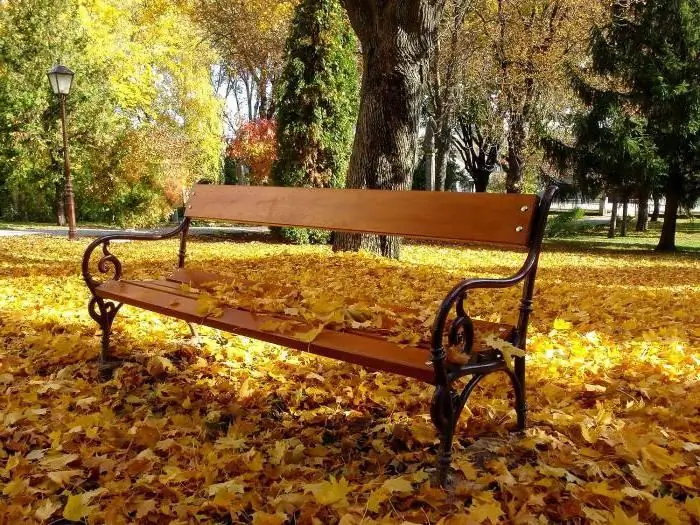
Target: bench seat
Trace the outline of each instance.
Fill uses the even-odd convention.
[[[260,326],[267,321],[290,319],[227,307],[222,308],[222,315],[201,317],[197,310],[197,294],[183,290],[181,284],[186,283],[196,287],[202,283],[226,280],[225,276],[189,270],[179,270],[165,279],[138,281],[130,280],[106,281],[95,290],[99,297],[134,306],[168,316],[287,347],[383,371],[407,376],[429,383],[435,383],[435,374],[430,360],[431,356],[430,349],[401,345],[387,340],[378,335],[354,331],[346,332],[323,330],[310,343],[299,339],[290,334],[262,330]],[[475,333],[485,332],[494,333],[505,340],[512,338],[513,326],[474,320]]]

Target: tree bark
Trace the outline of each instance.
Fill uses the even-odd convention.
[[[438,191],[446,191],[447,165],[452,139],[451,140],[452,126],[443,121],[443,125],[435,136],[435,170],[436,182],[435,189]]]
[[[635,228],[635,231],[639,232],[643,232],[647,231],[647,225],[649,217],[648,204],[649,198],[648,194],[643,194],[645,195],[640,196],[638,206],[637,220]]]
[[[353,28],[361,43],[363,56],[363,73],[358,121],[346,184],[347,188],[363,188],[389,190],[410,190],[418,151],[418,131],[429,55],[437,41],[437,31],[444,0],[392,0],[381,2],[370,0],[343,0]],[[338,233],[334,237],[333,250],[356,251],[362,249],[393,258],[400,256],[400,237],[360,234]]]
[[[525,160],[526,138],[526,131],[522,115],[512,115],[509,125],[510,127],[507,138],[508,149],[507,156],[506,185],[506,191],[509,193],[522,193],[523,179]]]
[[[629,200],[626,196],[623,201],[622,212],[622,220],[620,236],[625,237],[627,236],[628,208],[629,206]]]
[[[479,170],[473,173],[474,185],[475,192],[480,193],[486,193],[491,173],[491,170]]]
[[[666,198],[663,224],[659,243],[656,248],[656,251],[663,252],[672,252],[676,251],[675,238],[677,222],[677,216],[679,205],[679,196],[672,182],[669,182],[666,193]]]
[[[608,238],[614,238],[615,236],[617,219],[618,215],[618,202],[617,197],[612,199],[612,211],[609,224]]]
[[[63,186],[59,183],[55,183],[55,195],[56,217],[58,226],[66,226],[65,201],[65,192]]]
[[[654,194],[653,197],[653,211],[650,220],[652,222],[658,222],[658,221],[660,214],[660,198],[658,194]]]
[[[435,176],[435,151],[434,124],[431,118],[427,124],[424,140],[425,166],[425,191],[434,191],[436,179]]]

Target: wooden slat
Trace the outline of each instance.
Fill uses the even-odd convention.
[[[168,276],[166,281],[156,281],[154,286],[163,287],[169,287],[174,290],[180,290],[180,284],[185,283],[195,288],[199,288],[206,283],[226,282],[231,280],[231,278],[214,273],[191,269],[182,268],[177,270]],[[491,322],[477,319],[472,319],[475,335],[475,341],[479,342],[484,337],[488,335],[493,335],[498,338],[508,341],[512,341],[515,328],[512,324]],[[479,349],[484,350],[486,347],[482,345]]]
[[[250,224],[306,227],[339,231],[387,234],[430,239],[524,246],[529,242],[537,199],[534,195],[459,193],[451,192],[392,191],[203,185],[196,185],[186,206],[185,216],[192,218],[226,220]]]
[[[245,311],[225,307],[222,316],[203,318],[197,314],[195,298],[183,296],[177,287],[171,292],[164,289],[155,289],[152,281],[147,287],[143,282],[139,283],[126,281],[106,281],[95,292],[102,297],[181,319],[284,346],[380,370],[399,374],[432,383],[434,379],[432,368],[426,363],[430,357],[429,352],[424,349],[400,346],[381,339],[325,330],[318,335],[313,342],[309,343],[295,339],[292,335],[269,332],[260,329],[260,324],[275,317],[263,315],[255,315]]]

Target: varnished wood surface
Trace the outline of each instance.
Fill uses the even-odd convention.
[[[378,338],[324,330],[310,343],[299,340],[291,334],[283,334],[261,330],[261,324],[275,317],[257,314],[231,308],[224,308],[221,317],[203,317],[197,313],[196,295],[184,293],[178,286],[168,288],[169,285],[150,281],[107,281],[97,289],[97,294],[102,297],[173,317],[280,345],[384,371],[415,378],[430,383],[434,381],[433,369],[427,362],[430,358],[430,353],[424,349],[400,346]]]
[[[185,215],[191,218],[225,220],[251,224],[278,226],[296,226],[341,231],[397,235],[416,238],[523,246],[529,242],[537,199],[534,195],[407,191],[354,190],[241,186],[196,185],[186,206]]]

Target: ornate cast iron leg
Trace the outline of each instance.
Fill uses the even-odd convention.
[[[111,359],[109,353],[109,347],[112,323],[122,305],[121,303],[117,304],[111,301],[107,301],[100,297],[93,296],[90,301],[88,307],[90,316],[99,324],[102,331],[101,338],[101,350],[99,360],[99,365],[100,375],[104,378],[108,377],[114,369],[121,363],[119,360]]]
[[[514,371],[509,373],[513,386],[515,394],[515,406],[517,417],[517,430],[521,431],[526,428],[526,423],[528,406],[526,401],[525,380],[525,357],[516,357],[514,360]]]
[[[451,387],[437,386],[432,402],[431,411],[431,418],[438,431],[440,443],[439,455],[437,461],[437,482],[441,487],[445,487],[448,482],[448,477],[452,459],[452,445],[456,423],[455,412],[455,400],[458,403],[457,395]]]
[[[451,386],[447,387],[441,386],[437,387],[433,398],[431,410],[431,418],[438,431],[440,439],[440,449],[437,464],[437,481],[440,487],[446,488],[449,484],[449,472],[452,460],[452,446],[457,423],[469,397],[476,386],[486,374],[474,374],[459,395]]]

